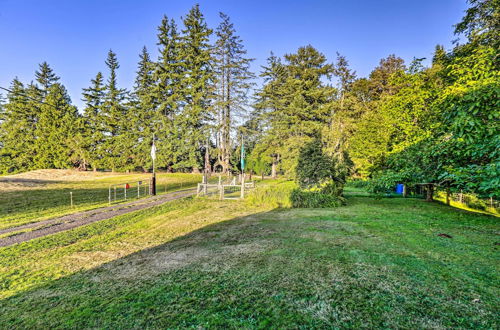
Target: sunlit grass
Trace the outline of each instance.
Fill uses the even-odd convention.
[[[140,190],[140,197],[145,197],[148,189],[148,183],[152,174],[108,174],[96,173],[95,178],[89,177],[89,172],[80,180],[65,181],[58,178],[53,181],[45,179],[33,186],[21,187],[4,191],[0,195],[0,229],[7,228],[66,214],[100,207],[108,205],[108,191],[110,186],[119,184],[118,193],[118,202],[124,202],[123,193],[123,186],[127,183],[131,184],[133,188],[128,191],[128,201],[137,197],[136,182],[143,181]],[[159,173],[157,177],[157,192],[160,194],[195,186],[201,179],[201,175],[177,173],[173,174]],[[71,206],[70,192],[73,197],[73,206]]]
[[[496,328],[499,302],[498,223],[495,217],[464,211],[417,199],[360,197],[347,194],[348,206],[331,209],[275,209],[270,205],[202,198],[191,198],[136,212],[0,250],[1,324],[11,327],[30,328],[129,328],[224,327],[239,328],[270,327],[361,328]]]

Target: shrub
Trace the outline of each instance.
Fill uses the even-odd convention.
[[[293,182],[289,181],[283,181],[274,185],[270,185],[260,186],[255,189],[248,194],[246,199],[245,199],[248,204],[255,206],[263,207],[282,208],[287,208],[292,207],[291,203],[290,198],[291,193],[296,186]]]
[[[299,187],[291,192],[291,197],[292,207],[336,207],[342,205],[345,200],[341,197],[343,192],[344,184],[352,166],[347,154],[342,154],[342,156],[330,156],[325,153],[320,139],[315,139],[303,147],[300,151],[296,173],[296,181]]]
[[[337,196],[330,194],[325,193],[320,190],[312,191],[297,189],[292,189],[290,196],[290,200],[293,208],[324,208],[337,207],[345,204],[345,200],[343,197]]]

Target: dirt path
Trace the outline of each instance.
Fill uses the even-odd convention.
[[[147,198],[117,205],[79,212],[64,216],[0,230],[0,234],[15,233],[11,236],[0,238],[0,247],[4,247],[31,240],[37,238],[64,231],[92,223],[98,221],[108,219],[120,215],[148,208],[162,204],[166,202],[190,196],[195,194],[195,189],[184,190]],[[21,231],[34,228],[34,230],[23,232]]]

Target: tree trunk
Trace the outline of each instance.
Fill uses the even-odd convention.
[[[428,202],[432,202],[433,200],[434,186],[432,184],[428,184],[426,188],[426,201]]]
[[[276,155],[273,155],[272,158],[272,164],[271,175],[274,180],[276,177],[276,168],[277,166]]]
[[[446,191],[446,203],[449,207],[450,203],[450,190],[449,186],[447,186]]]

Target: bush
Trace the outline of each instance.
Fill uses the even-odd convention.
[[[345,200],[343,197],[337,196],[331,194],[327,194],[321,191],[307,191],[299,189],[292,189],[290,196],[290,200],[293,208],[325,208],[338,207],[345,204]]]
[[[279,184],[262,186],[258,187],[252,191],[247,195],[246,202],[251,205],[256,206],[262,207],[283,208],[287,208],[292,207],[291,203],[290,198],[291,193],[296,186],[293,182],[289,181],[284,181],[277,183]]]
[[[371,184],[369,180],[355,179],[353,180],[352,180],[347,183],[350,187],[362,189],[366,189],[370,188],[370,184]]]

